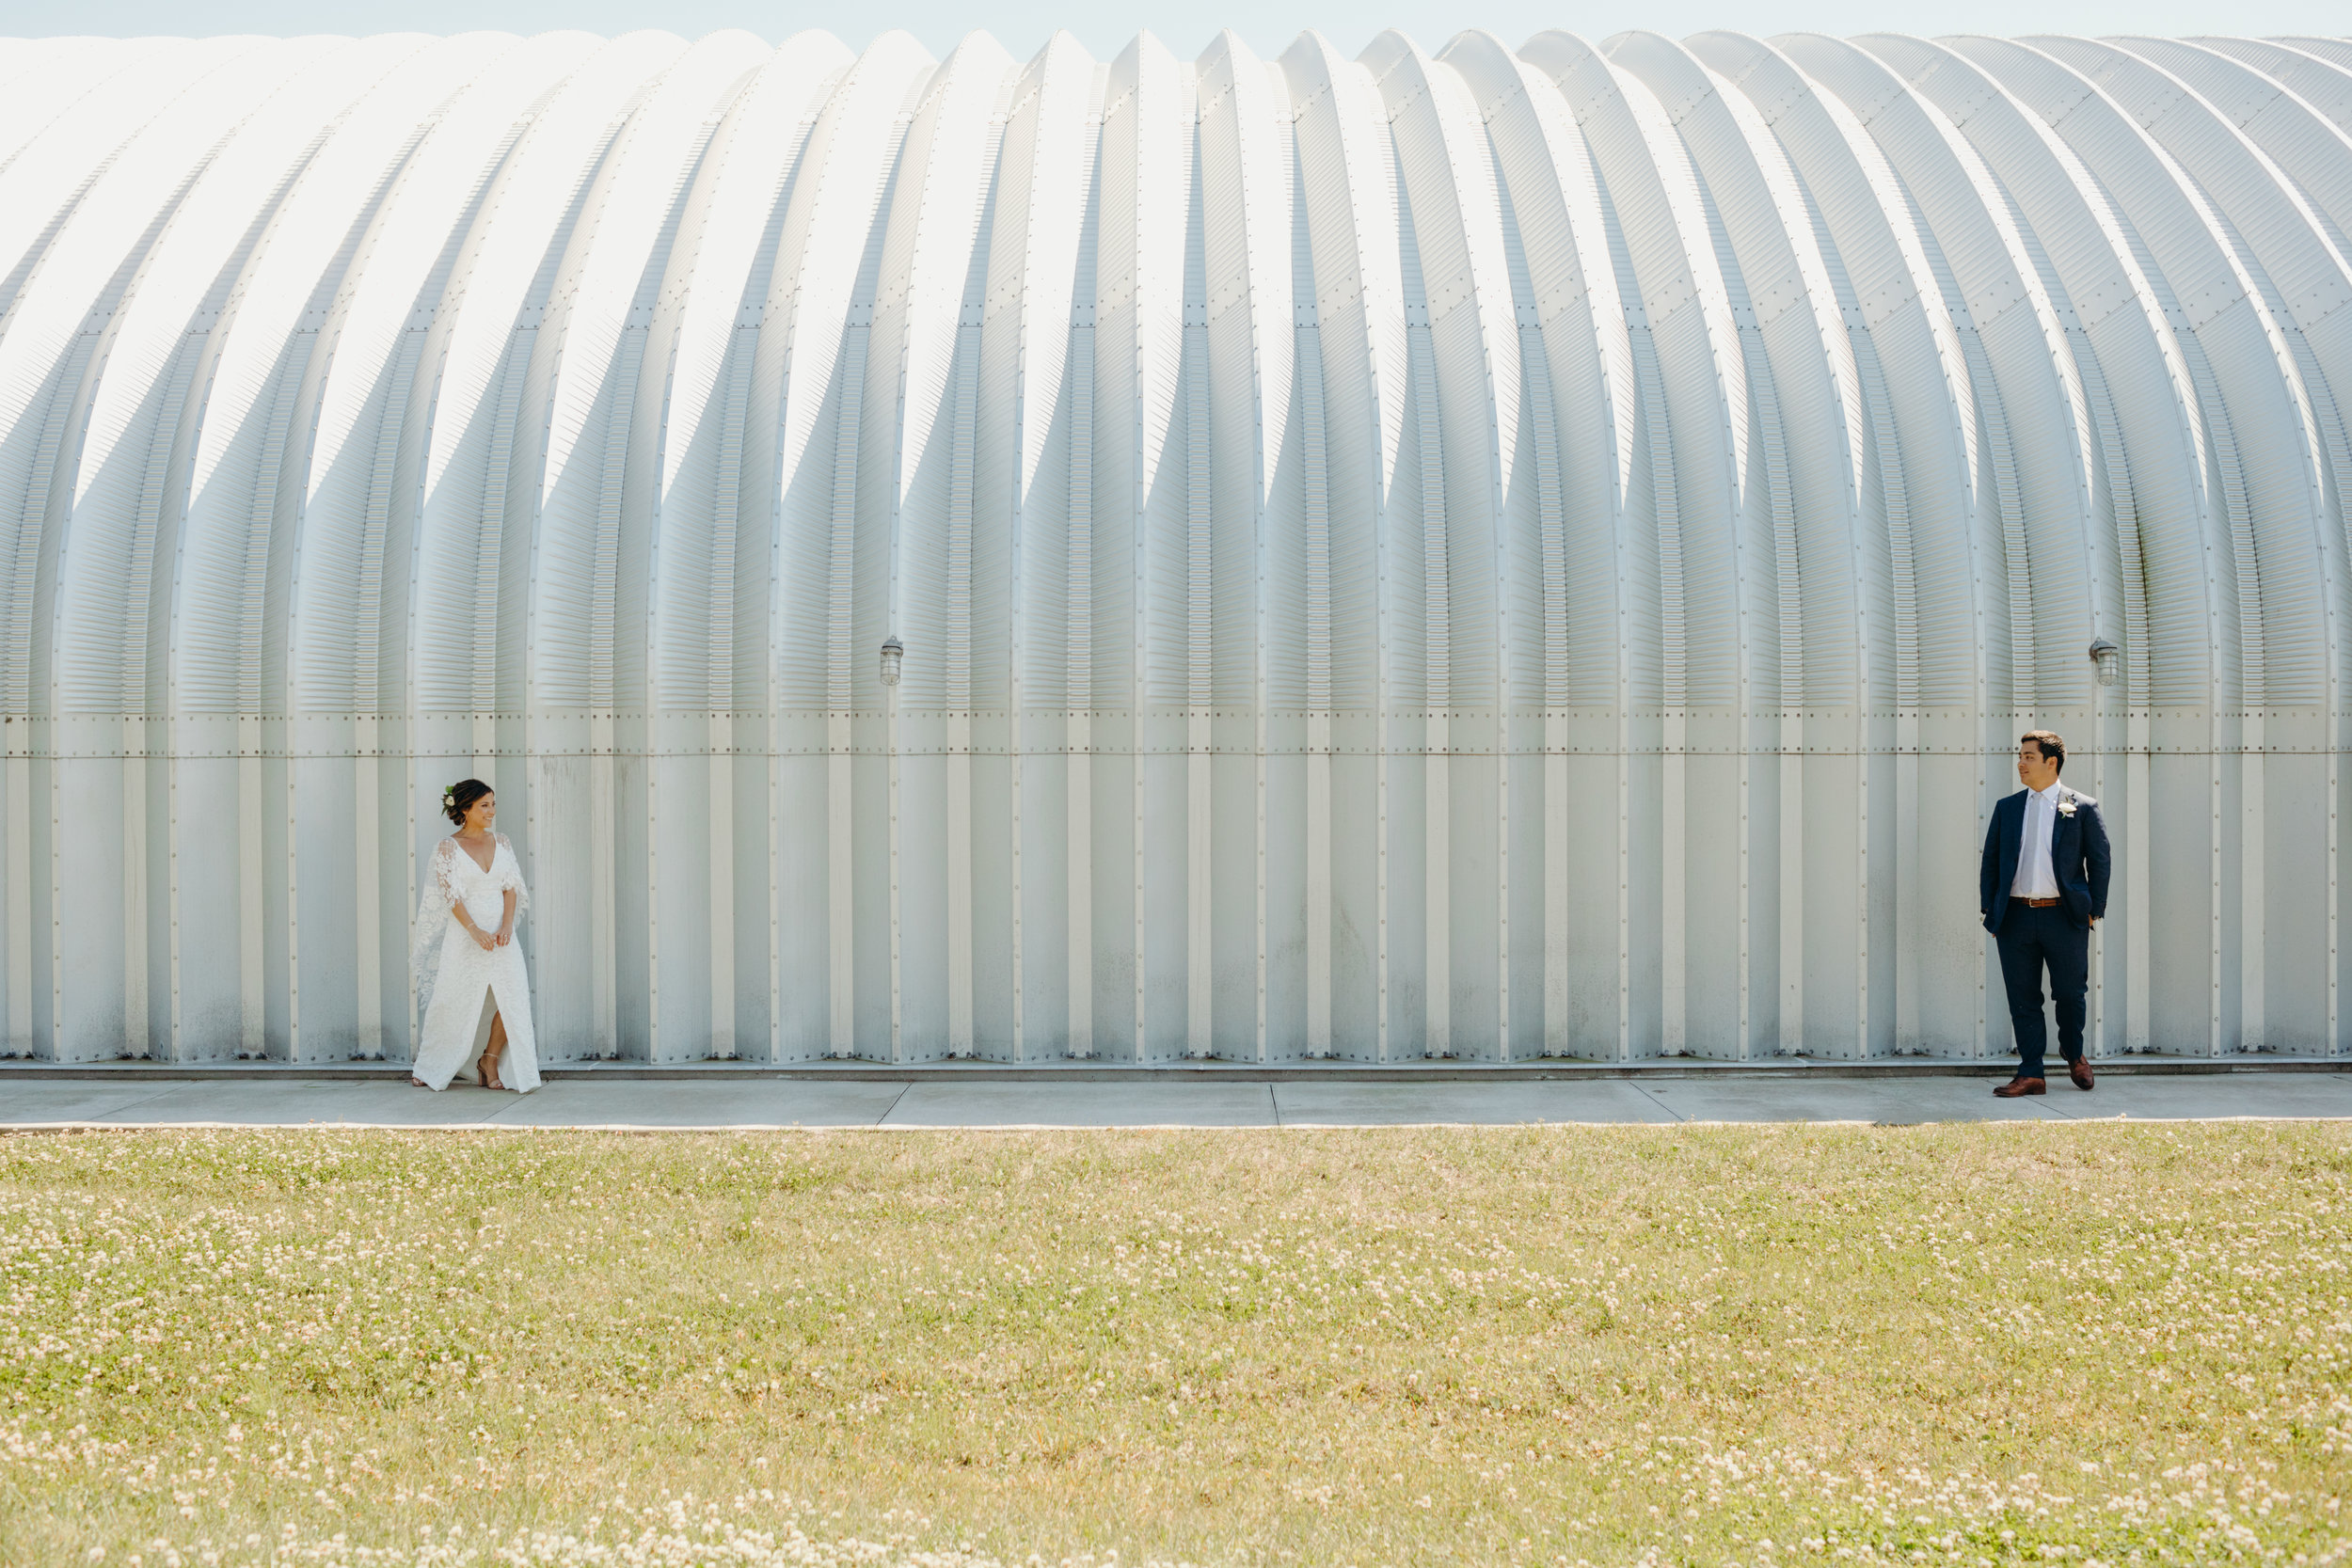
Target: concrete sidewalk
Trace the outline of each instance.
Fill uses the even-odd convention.
[[[0,1069],[0,1130],[174,1126],[644,1129],[1232,1128],[1647,1123],[1916,1123],[1947,1121],[2131,1119],[2352,1119],[2352,1070],[2233,1070],[2176,1073],[2110,1072],[2088,1094],[2057,1078],[2046,1097],[2000,1101],[1990,1093],[2000,1072],[1925,1070],[1883,1076],[1685,1069],[1555,1078],[1252,1076],[1242,1070],[1182,1077],[976,1078],[885,1070],[832,1077],[740,1073],[723,1078],[557,1078],[527,1097],[460,1085],[436,1095],[394,1078],[304,1075],[301,1069],[191,1078],[54,1075],[30,1067]]]

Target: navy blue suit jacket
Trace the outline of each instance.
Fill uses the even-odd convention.
[[[2060,784],[2060,811],[2054,825],[2051,847],[2053,868],[2063,905],[2075,926],[2088,929],[2090,920],[2105,917],[2110,879],[2110,847],[2096,800]],[[1980,878],[1980,907],[1986,930],[1997,933],[2009,908],[2020,854],[2027,791],[2022,790],[1995,803],[1983,851]]]

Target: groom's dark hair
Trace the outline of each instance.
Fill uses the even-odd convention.
[[[2028,731],[2019,738],[2021,743],[2035,743],[2045,760],[2054,762],[2061,774],[2065,760],[2065,742],[2057,733],[2045,730]]]
[[[451,786],[445,791],[443,811],[453,824],[460,827],[464,825],[466,815],[472,805],[484,797],[493,793],[490,785],[475,779],[467,779]]]

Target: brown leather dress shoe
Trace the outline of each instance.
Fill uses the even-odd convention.
[[[2042,1077],[2018,1077],[1999,1085],[1993,1091],[1995,1097],[2006,1099],[2045,1094],[2047,1082]]]
[[[2094,1074],[2087,1059],[2078,1057],[2068,1063],[2069,1076],[2073,1084],[2079,1089],[2088,1091],[2094,1087]]]

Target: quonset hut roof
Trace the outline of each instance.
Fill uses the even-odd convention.
[[[2341,40],[1618,37],[1600,46],[1555,31],[1518,48],[1465,32],[1436,55],[1391,33],[1351,61],[1311,34],[1266,61],[1228,34],[1187,63],[1147,36],[1103,63],[1062,36],[1025,64],[977,34],[941,62],[898,33],[854,55],[829,36],[79,40],[0,43],[1,1045],[58,1057],[401,1054],[410,1033],[405,922],[444,782],[490,778],[539,895],[527,930],[548,1055],[1172,1058],[2000,1053],[2008,1035],[1974,917],[1976,840],[2021,727],[2058,727],[2117,829],[2116,902],[2095,949],[2099,1049],[2336,1049],[2352,439],[2352,46]]]

